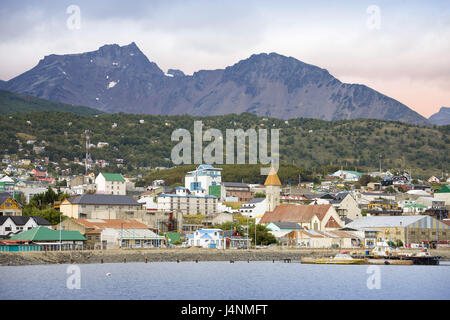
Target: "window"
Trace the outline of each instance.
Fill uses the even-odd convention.
[[[5,227],[5,231],[12,231],[11,228],[12,227]]]

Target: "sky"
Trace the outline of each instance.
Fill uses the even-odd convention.
[[[401,102],[427,118],[443,106],[450,106],[450,0],[370,0],[339,1],[265,0],[179,0],[164,1],[124,0],[57,0],[0,0],[0,80],[9,80],[32,68],[46,55],[78,53],[96,50],[104,44],[126,45],[134,41],[148,58],[164,70],[179,69],[189,75],[200,70],[225,68],[254,54],[276,52],[324,68],[343,82],[364,84]],[[79,9],[79,14],[71,9],[73,5]]]

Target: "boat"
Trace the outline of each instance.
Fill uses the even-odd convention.
[[[304,257],[301,259],[301,263],[304,264],[365,264],[367,263],[366,259],[353,258],[351,255],[349,255],[347,251],[341,251],[343,252],[337,254],[336,256],[327,258],[314,258]]]

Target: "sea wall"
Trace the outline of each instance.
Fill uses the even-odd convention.
[[[277,261],[288,259],[299,262],[302,257],[319,257],[334,256],[340,250],[310,249],[269,249],[247,250],[227,250],[205,249],[189,248],[191,249],[145,249],[123,250],[85,251],[73,251],[61,252],[57,251],[49,252],[0,253],[0,266],[38,265],[43,264],[77,264],[100,263],[150,262],[203,261]],[[450,249],[442,249],[440,250],[432,250],[432,254],[441,256],[443,261],[450,261]]]

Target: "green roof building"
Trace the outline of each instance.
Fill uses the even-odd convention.
[[[86,240],[84,236],[80,232],[76,231],[55,230],[44,227],[37,227],[39,228],[34,228],[30,230],[25,231],[10,237],[10,240],[26,240],[36,242],[59,242],[60,240],[66,242],[77,242]]]
[[[96,177],[95,181],[97,189],[97,193],[100,194],[123,195],[126,195],[126,181],[124,177],[120,174],[116,173],[101,173]]]

